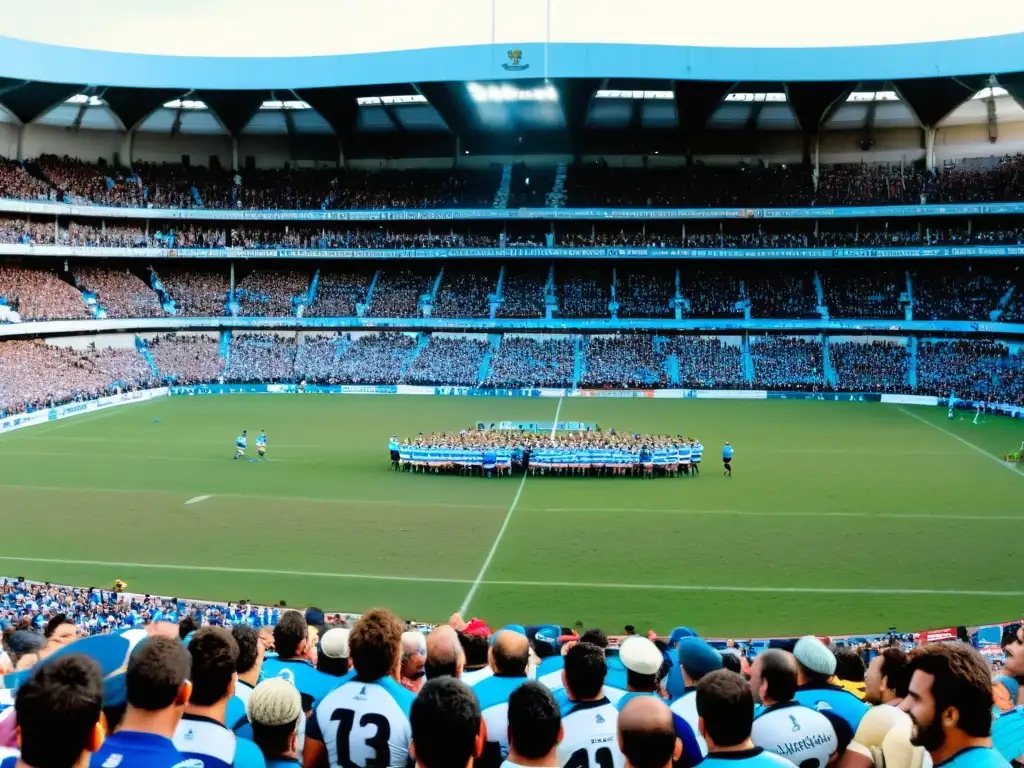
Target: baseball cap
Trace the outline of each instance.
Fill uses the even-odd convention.
[[[319,653],[328,658],[337,659],[349,657],[349,641],[350,629],[339,627],[330,629],[321,637],[319,645]]]
[[[697,632],[688,627],[678,626],[671,631],[669,638],[669,645],[672,646],[676,645],[682,638],[689,637],[697,637]]]
[[[550,626],[543,626],[537,630],[534,636],[534,643],[542,643],[554,649],[558,646],[561,635],[561,631],[560,627]]]
[[[799,639],[794,646],[793,653],[797,661],[808,670],[823,675],[831,676],[835,673],[836,665],[836,659],[832,651],[817,638],[813,636],[806,636]]]
[[[619,658],[625,669],[644,675],[655,675],[661,667],[663,660],[663,655],[656,645],[645,637],[637,636],[631,636],[622,642],[619,649]]]
[[[280,726],[296,722],[302,713],[302,700],[301,695],[295,686],[283,678],[270,678],[259,683],[252,691],[246,709],[250,722],[266,726]]]
[[[722,668],[722,659],[721,654],[701,638],[693,637],[684,637],[679,641],[678,650],[680,664],[691,677],[698,679],[708,673]]]

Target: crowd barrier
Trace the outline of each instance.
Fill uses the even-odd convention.
[[[393,249],[387,248],[178,248],[38,245],[22,244],[0,244],[0,254],[27,257],[130,258],[141,259],[298,259],[337,260],[496,259],[638,259],[659,260],[720,259],[775,259],[798,260],[954,258],[975,257],[1018,257],[1024,255],[1024,245],[992,246],[941,246],[854,248],[688,248],[643,246],[639,247],[489,247]]]
[[[0,339],[78,333],[203,330],[256,330],[261,329],[311,331],[406,331],[520,332],[527,331],[563,333],[617,333],[623,331],[639,331],[668,333],[697,332],[726,335],[730,332],[751,332],[803,334],[837,334],[870,332],[875,335],[896,336],[911,334],[958,334],[1024,337],[1024,323],[879,319],[873,320],[849,319],[653,319],[568,319],[410,318],[345,317],[339,318],[281,317],[226,317],[198,317],[130,318],[63,321],[36,321],[0,324]]]
[[[168,387],[154,389],[125,392],[88,401],[76,402],[54,407],[41,409],[28,413],[20,414],[0,419],[0,434],[27,427],[39,425],[108,408],[147,401],[168,396],[169,392]]]
[[[0,199],[0,212],[109,218],[273,221],[434,221],[457,220],[566,220],[783,219],[804,219],[992,215],[1024,213],[1024,202],[860,206],[838,207],[738,208],[516,208],[506,209],[484,208],[361,210],[266,210],[138,208]]]

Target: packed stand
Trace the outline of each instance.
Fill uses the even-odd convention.
[[[662,270],[653,267],[648,270],[617,270],[618,281],[615,298],[619,305],[617,314],[621,318],[670,318],[675,316],[671,304],[676,294],[674,272]]]
[[[283,210],[315,210],[324,208],[336,192],[337,182],[336,170],[329,169],[273,169],[269,170],[247,170],[242,173],[242,184],[237,191],[237,207],[250,210],[278,209]]]
[[[421,296],[430,292],[437,274],[436,269],[423,268],[385,269],[381,270],[370,304],[368,314],[374,317],[396,318],[401,317],[415,317],[419,315]]]
[[[997,274],[999,268],[993,267],[987,270],[985,266],[970,264],[964,266],[953,264],[936,269],[922,270],[912,273],[913,291],[913,319],[928,320],[988,320],[1011,283],[1007,276]]]
[[[1024,406],[1024,350],[1018,349],[1016,353],[1009,356],[1002,367],[994,373],[993,387],[998,396],[999,401],[1015,405]]]
[[[985,400],[990,398],[1001,401],[1020,399],[1020,392],[1004,392],[999,389],[1002,372],[1013,365],[1014,358],[1009,357],[1007,347],[995,342],[976,340],[957,340],[945,342],[921,342],[918,346],[917,381],[920,393],[942,397],[948,397],[951,391],[955,391],[957,397],[962,399]],[[1018,365],[1021,358],[1016,358]]]
[[[716,338],[706,338],[686,336],[675,336],[666,340],[664,349],[665,355],[673,355],[678,359],[679,384],[686,388],[709,389],[734,389],[743,385],[742,366],[742,350],[739,343],[731,343],[727,340]]]
[[[10,307],[19,314],[22,321],[41,320],[88,319],[91,315],[80,292],[53,272],[24,268],[0,267],[0,298],[5,299]]]
[[[404,383],[415,385],[453,385],[476,386],[480,376],[480,369],[489,347],[488,341],[476,338],[443,336],[431,336],[426,346],[420,350],[409,367],[403,379]]]
[[[78,204],[94,204],[110,206],[141,207],[145,202],[142,181],[129,171],[103,166],[87,163],[73,157],[44,154],[38,158],[38,166],[66,201]]]
[[[179,316],[192,317],[216,317],[225,315],[227,311],[227,302],[230,289],[230,276],[225,272],[215,272],[161,268],[159,277],[175,306],[175,314]]]
[[[268,270],[256,269],[237,282],[235,290],[235,299],[239,306],[239,315],[244,316],[287,317],[295,314],[295,299],[306,297],[309,288],[310,276],[307,272]]]
[[[54,227],[52,222],[33,221],[22,218],[1,218],[0,223],[0,244],[23,244],[50,245],[55,242]]]
[[[575,370],[575,348],[573,339],[561,338],[550,339],[530,336],[505,336],[492,361],[491,367],[483,386],[497,388],[552,387],[564,387],[572,384]]]
[[[363,334],[355,338],[335,365],[333,380],[341,384],[392,384],[400,381],[416,347],[416,337],[399,333]]]
[[[492,207],[500,178],[500,170],[480,170],[447,169],[367,172],[347,171],[339,176],[338,182],[325,207],[336,209],[369,209],[392,208],[404,209],[466,207]]]
[[[322,384],[335,384],[335,367],[346,348],[351,342],[351,336],[347,334],[304,334],[299,339],[295,367],[296,378],[303,381]]]
[[[149,352],[161,376],[177,385],[191,385],[218,381],[223,373],[223,361],[220,356],[220,345],[218,339],[204,334],[177,333],[153,338],[148,343]]]
[[[743,311],[740,301],[740,283],[733,270],[688,265],[681,270],[682,292],[685,306],[689,304],[684,316],[698,318],[730,318],[743,316]]]
[[[1006,322],[1024,322],[1024,280],[1017,280],[1014,291],[1000,316],[1000,320]]]
[[[56,191],[49,185],[29,173],[22,164],[0,156],[0,197],[12,199],[35,201],[53,201],[57,199]]]
[[[110,318],[124,318],[157,317],[164,315],[156,293],[137,276],[126,270],[92,267],[75,267],[74,276],[78,285],[82,290],[95,293],[98,301]]]
[[[337,272],[322,270],[319,278],[316,295],[312,304],[304,308],[304,317],[355,317],[357,313],[357,305],[365,302],[372,278],[372,273],[364,272]]]
[[[907,345],[891,341],[875,340],[867,343],[857,342],[843,342],[830,344],[829,350],[836,375],[837,389],[851,392],[904,393],[909,391],[909,354]]]
[[[822,271],[821,277],[825,302],[831,317],[838,318],[873,319],[884,318],[902,319],[906,316],[901,298],[906,292],[906,278],[902,272],[873,265],[871,269],[858,265],[829,267]]]
[[[74,401],[94,399],[115,392],[150,387],[159,384],[148,365],[136,349],[78,349],[49,345],[40,340],[24,341],[19,340],[0,343],[0,409],[4,415],[34,410]]]
[[[759,268],[745,279],[745,288],[751,303],[751,313],[753,317],[774,318],[816,319],[820,317],[817,307],[817,298],[812,276],[807,272],[794,274],[779,268]]]
[[[497,272],[482,266],[478,268],[464,269],[446,268],[432,311],[432,316],[442,318],[487,318],[490,314],[490,296],[495,293],[497,286]]]
[[[501,303],[496,314],[499,318],[536,319],[545,317],[545,287],[547,279],[547,271],[541,268],[517,268],[510,266],[506,269],[501,296]]]
[[[664,354],[659,349],[663,341],[651,335],[632,334],[626,335],[592,337],[585,345],[585,369],[579,386],[601,388],[638,388],[656,386],[664,386],[667,382]]]
[[[154,208],[195,208],[226,209],[235,207],[235,179],[233,174],[224,170],[172,164],[150,163],[137,163],[133,169],[141,179],[144,187],[144,206]]]
[[[224,372],[225,380],[234,383],[268,383],[293,381],[295,377],[296,341],[295,335],[283,336],[275,334],[247,333],[234,333],[231,338],[227,365]]]
[[[560,270],[556,268],[556,283],[558,287],[558,316],[566,318],[609,317],[609,309],[611,274],[609,270],[597,269],[584,270],[568,268]]]
[[[94,247],[146,248],[156,244],[140,227],[115,225],[99,226],[83,222],[72,221],[57,230],[56,243],[63,246]]]
[[[818,391],[824,386],[823,363],[823,354],[821,342],[798,338],[776,337],[769,337],[752,338],[750,346],[753,365],[753,383],[757,389],[792,389],[810,391]]]

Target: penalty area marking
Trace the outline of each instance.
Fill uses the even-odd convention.
[[[212,498],[212,495],[199,495],[201,496],[196,496],[186,501],[184,505],[190,505],[194,504],[199,503],[208,499]]]
[[[100,567],[263,575],[434,584],[465,584],[513,587],[568,588],[602,590],[660,591],[679,592],[716,592],[802,594],[894,595],[898,596],[937,595],[1001,597],[1018,598],[1024,596],[1023,590],[967,590],[927,588],[815,587],[793,587],[758,585],[689,585],[543,581],[491,580],[474,580],[459,578],[404,576],[384,574],[335,573],[318,571],[302,571],[220,566],[206,566],[182,564],[165,564],[0,556],[0,562],[14,562],[36,564],[71,565]]]

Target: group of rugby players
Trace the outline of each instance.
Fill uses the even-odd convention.
[[[551,435],[514,430],[488,430],[468,429],[455,433],[439,432],[400,440],[393,434],[389,443],[392,470],[399,471],[498,476],[527,472],[532,475],[674,477],[698,473],[704,448],[698,439],[665,435],[618,434],[614,431],[591,430]]]

